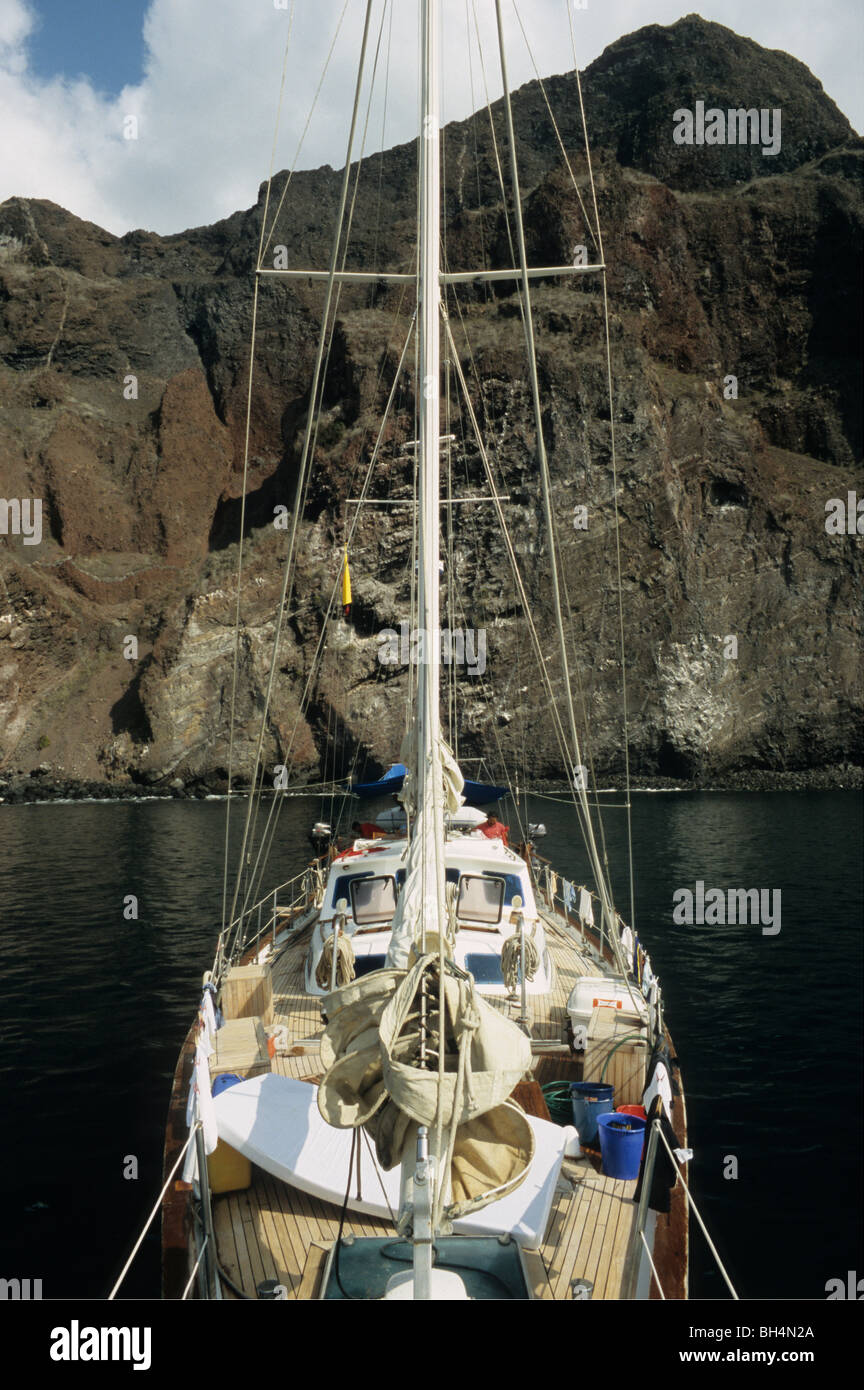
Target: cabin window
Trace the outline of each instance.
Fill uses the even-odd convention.
[[[358,879],[368,878],[372,877],[372,870],[363,873],[350,875],[341,875],[337,877],[333,891],[332,903],[334,907],[336,903],[343,899],[347,902],[351,900],[352,886]]]
[[[393,876],[374,876],[355,879],[351,884],[351,898],[354,922],[359,926],[390,922],[395,912],[396,902],[396,886]]]
[[[457,906],[457,919],[493,925],[500,922],[505,888],[504,878],[463,874],[460,879]]]

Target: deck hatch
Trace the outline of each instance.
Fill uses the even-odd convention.
[[[503,876],[463,874],[459,881],[457,908],[457,918],[462,921],[472,921],[492,925],[500,922],[505,890],[505,881]]]
[[[396,885],[393,875],[382,876],[358,877],[351,882],[351,892],[352,912],[355,923],[360,926],[391,922],[395,912],[396,902]]]

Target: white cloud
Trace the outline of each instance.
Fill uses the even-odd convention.
[[[23,0],[0,0],[0,59],[6,60],[8,50],[17,50],[31,31],[33,24],[33,17]]]
[[[165,233],[208,222],[251,204],[267,172],[289,10],[277,9],[273,0],[152,0],[144,25],[146,52],[142,82],[109,99],[84,79],[41,81],[27,65],[27,38],[35,18],[28,0],[0,0],[0,200],[14,194],[47,198],[118,233],[140,225]],[[806,62],[855,122],[861,29],[856,0],[828,0],[816,29],[810,0],[712,0],[700,11],[770,47],[786,49]],[[276,168],[286,167],[292,160],[343,0],[297,0]],[[346,22],[300,163],[302,167],[343,163],[354,71],[365,5],[350,0]],[[379,66],[379,92],[390,41],[386,145],[411,139],[416,125],[416,8],[406,0],[396,0],[391,30],[385,29]],[[669,23],[689,12],[693,0],[589,0],[589,8],[573,12],[582,68],[609,43],[647,22]],[[478,61],[473,54],[474,102],[471,98],[464,0],[443,0],[447,30],[444,118],[461,118],[484,100]],[[542,74],[572,68],[565,0],[521,0],[520,9]],[[511,85],[529,81],[534,74],[510,5],[506,5]],[[501,90],[494,40],[494,12],[489,0],[479,0],[491,97]],[[373,104],[366,151],[380,148],[383,110],[379,94]],[[124,120],[131,115],[138,119],[138,139],[124,139]],[[380,4],[376,1],[370,56],[374,55]]]

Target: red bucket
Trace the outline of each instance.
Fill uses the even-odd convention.
[[[647,1113],[642,1105],[623,1105],[616,1107],[616,1112],[638,1117],[647,1120]]]

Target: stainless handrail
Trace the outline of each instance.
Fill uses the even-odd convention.
[[[282,907],[282,911],[291,911],[305,904],[310,905],[314,895],[312,882],[314,866],[307,866],[297,874],[278,885],[243,911],[219,932],[211,974],[212,983],[217,986],[221,981],[225,968],[236,955],[238,950],[246,948],[272,929],[275,934],[277,919],[276,900],[296,885],[302,884],[301,890]],[[243,935],[242,928],[255,914],[258,918],[258,930],[250,937]],[[233,935],[237,944],[230,954],[226,951],[226,944]],[[272,899],[273,905],[272,915],[264,916],[264,908]]]

